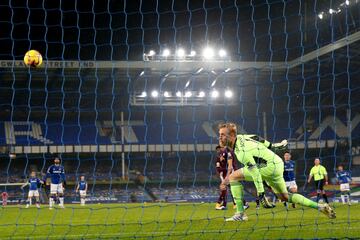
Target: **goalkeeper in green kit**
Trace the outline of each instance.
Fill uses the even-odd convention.
[[[327,204],[319,204],[297,193],[288,193],[285,182],[283,178],[284,165],[282,159],[269,149],[288,145],[286,139],[279,143],[273,144],[254,135],[237,135],[236,125],[232,123],[219,124],[219,140],[220,146],[227,146],[233,149],[237,160],[245,166],[237,170],[229,176],[231,190],[237,207],[236,214],[232,217],[225,220],[228,221],[246,221],[248,218],[244,212],[242,201],[243,199],[243,187],[240,181],[253,181],[257,191],[259,199],[264,208],[271,208],[276,207],[268,201],[265,195],[263,180],[269,185],[278,198],[285,202],[294,203],[319,210],[330,218],[336,218],[334,210]]]

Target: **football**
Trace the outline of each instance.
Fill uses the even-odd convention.
[[[42,62],[43,61],[42,56],[38,51],[34,50],[30,50],[25,54],[24,58],[24,62],[26,66],[34,67],[38,67],[41,66]]]

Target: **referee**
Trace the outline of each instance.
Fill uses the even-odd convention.
[[[328,200],[327,196],[324,189],[324,184],[327,185],[328,183],[328,177],[327,172],[325,167],[320,164],[320,160],[321,159],[317,158],[314,160],[314,164],[315,164],[312,168],[308,179],[308,183],[310,183],[312,178],[313,177],[314,177],[314,181],[317,192],[317,197],[316,201],[318,202],[320,198],[320,194],[322,194],[322,196],[326,203],[329,203]]]

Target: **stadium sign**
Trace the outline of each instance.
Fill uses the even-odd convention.
[[[94,61],[44,61],[44,62],[41,67],[46,68],[96,68],[97,66],[96,62]],[[0,68],[27,68],[23,61],[17,60],[5,60],[0,61]]]

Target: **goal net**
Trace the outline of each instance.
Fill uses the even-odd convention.
[[[71,239],[78,238],[180,239],[297,238],[353,238],[360,235],[358,197],[360,193],[360,127],[360,83],[357,76],[359,67],[359,1],[192,1],[188,0],[114,1],[109,0],[75,1],[10,1],[0,4],[0,104],[0,191],[8,195],[0,212],[0,238],[22,239],[27,238]],[[216,169],[218,137],[218,123],[235,122],[240,133],[256,134],[273,143],[288,139],[287,148],[276,152],[282,159],[287,150],[295,164],[295,175],[299,193],[315,201],[318,196],[313,180],[306,184],[316,157],[327,170],[328,182],[324,189],[331,205],[337,213],[337,219],[330,219],[318,212],[299,205],[286,207],[277,200],[274,209],[255,208],[256,189],[252,182],[245,182],[244,198],[250,205],[247,222],[234,223],[224,222],[235,213],[229,191],[225,210],[214,210],[219,198],[221,181]],[[59,158],[65,171],[66,181],[64,192],[65,209],[59,208],[60,195],[53,198],[47,173],[55,158]],[[44,184],[38,184],[40,208],[35,208],[36,199],[27,209],[29,186],[20,187],[31,178],[31,171],[41,180],[48,178]],[[26,67],[22,59],[29,49],[39,50],[44,60],[40,68]],[[352,175],[350,191],[341,192],[337,175],[339,164]],[[81,197],[78,187],[82,175],[87,183],[86,197]],[[49,202],[54,199],[54,208],[49,211]],[[342,196],[351,196],[342,205]]]

